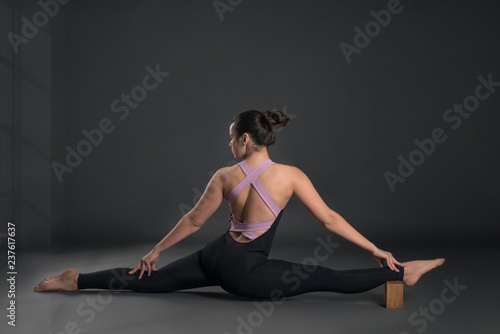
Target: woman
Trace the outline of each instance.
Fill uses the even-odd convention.
[[[286,125],[290,119],[280,111],[266,110],[262,112],[251,110],[236,115],[229,129],[230,141],[229,145],[235,158],[244,160],[235,165],[219,169],[213,176],[195,207],[183,217],[173,229],[133,268],[118,268],[83,274],[70,269],[59,275],[45,279],[35,287],[34,291],[71,291],[91,288],[110,289],[123,289],[144,292],[168,292],[199,287],[218,285],[228,292],[241,297],[256,299],[275,299],[316,291],[328,291],[344,293],[362,292],[376,287],[389,280],[401,280],[408,286],[414,285],[423,274],[444,263],[444,259],[400,263],[388,252],[378,248],[359,233],[340,216],[326,205],[306,175],[298,168],[273,162],[269,157],[267,147],[276,141],[275,130]],[[268,258],[275,231],[286,206],[292,195],[296,196],[325,228],[369,252],[379,266],[375,268],[350,270],[335,270],[321,266],[303,268],[301,264]],[[196,252],[158,269],[154,266],[162,252],[200,229],[226,198],[230,206],[230,229]],[[293,272],[298,274],[293,280],[287,275]],[[304,269],[301,275],[296,270]]]

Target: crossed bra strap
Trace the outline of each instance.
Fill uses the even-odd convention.
[[[252,240],[258,237],[258,235],[253,231],[262,230],[266,230],[270,228],[275,220],[268,221],[264,222],[252,223],[242,223],[238,221],[231,218],[230,219],[231,223],[231,227],[228,231],[240,232],[245,236],[251,240]]]
[[[275,163],[268,158],[253,170],[251,169],[246,160],[244,160],[237,164],[241,167],[246,176],[230,193],[228,196],[228,201],[230,206],[246,187],[252,184],[260,196],[276,217],[277,217],[281,210],[279,206],[270,195],[259,180],[258,177],[265,169]],[[230,217],[231,225],[229,231],[242,232],[242,234],[252,240],[258,237],[253,231],[268,229],[275,220],[255,223],[242,223]]]

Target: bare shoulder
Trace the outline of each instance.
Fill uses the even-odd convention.
[[[305,175],[303,171],[299,168],[295,166],[278,163],[276,163],[277,166],[280,173],[281,174],[287,178],[289,178],[295,180],[298,178],[303,178]]]
[[[293,180],[297,180],[297,178],[303,178],[305,175],[300,169],[294,166],[280,163],[274,163],[270,168],[273,179],[278,179],[282,182],[286,180],[292,181]],[[226,182],[237,175],[239,175],[241,170],[237,164],[233,165],[219,168],[215,174],[221,182]]]
[[[282,173],[286,178],[291,188],[293,193],[299,197],[299,199],[303,199],[306,197],[311,196],[316,197],[317,193],[311,181],[307,175],[299,167],[288,165],[282,165]]]
[[[321,224],[325,225],[330,219],[332,210],[328,207],[319,194],[309,178],[300,168],[293,166],[286,166],[286,169],[290,182],[291,191],[299,200],[312,214]]]
[[[234,174],[236,164],[231,166],[227,166],[219,168],[214,174],[212,178],[222,184],[226,184],[227,182],[230,178],[232,174]]]
[[[309,182],[309,180],[303,171],[299,168],[295,166],[283,164],[278,164],[277,162],[276,171],[274,177],[279,183],[287,185],[288,191],[291,194],[296,193],[297,188],[302,184]]]

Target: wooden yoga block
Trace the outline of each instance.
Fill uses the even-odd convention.
[[[398,280],[393,281],[388,281],[385,283],[384,296],[384,300],[387,308],[395,309],[398,308],[403,308],[403,282]]]

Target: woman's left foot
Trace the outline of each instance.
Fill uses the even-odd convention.
[[[73,269],[69,269],[58,275],[47,278],[34,287],[34,292],[59,291],[74,291],[78,289],[77,285],[77,281],[79,274]]]
[[[404,271],[404,275],[403,282],[408,287],[415,285],[422,275],[440,266],[445,262],[445,258],[440,258],[432,260],[420,260],[407,262],[403,263],[406,264]]]

